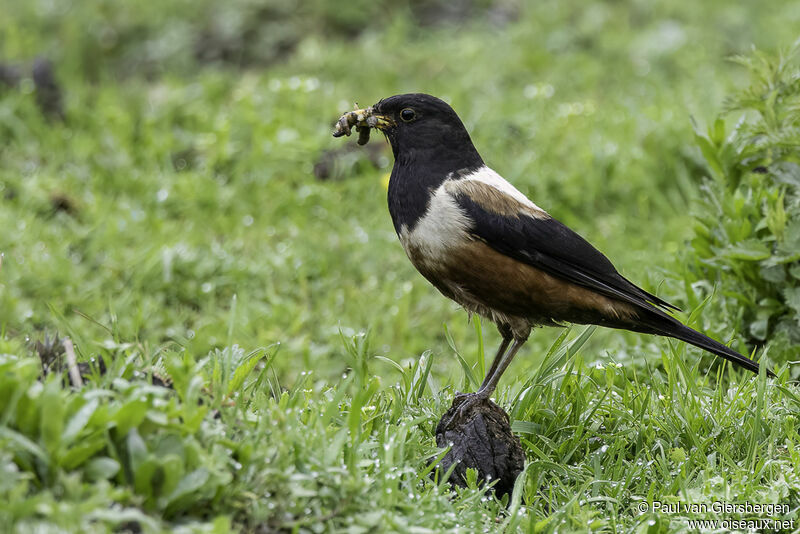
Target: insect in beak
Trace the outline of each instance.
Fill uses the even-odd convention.
[[[356,103],[355,109],[342,115],[337,122],[333,134],[334,137],[340,137],[344,135],[351,136],[351,128],[355,127],[359,134],[358,144],[363,145],[367,143],[369,139],[370,129],[375,128],[383,131],[394,125],[394,121],[389,117],[376,113],[372,106],[363,109],[359,109]]]

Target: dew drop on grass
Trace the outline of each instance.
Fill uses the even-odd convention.
[[[254,219],[250,214],[246,215],[242,218],[242,224],[246,227],[250,226],[254,223]]]
[[[213,286],[210,282],[206,282],[201,285],[201,291],[204,293],[210,293],[213,288]]]

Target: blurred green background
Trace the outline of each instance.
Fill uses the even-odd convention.
[[[363,1],[211,0],[0,0],[0,532],[414,532],[687,531],[687,518],[721,519],[717,514],[641,512],[640,503],[791,503],[784,519],[797,521],[800,489],[800,396],[792,382],[800,334],[800,91],[797,62],[775,54],[798,39],[800,2],[621,0],[606,3],[496,0]],[[683,308],[681,319],[743,352],[768,360],[781,377],[774,380],[719,368],[719,360],[681,343],[613,330],[568,332],[536,330],[495,392],[527,454],[510,508],[476,486],[457,490],[429,475],[437,448],[433,430],[457,391],[474,387],[500,339],[490,324],[473,323],[413,270],[395,236],[385,202],[392,154],[378,134],[364,147],[331,136],[333,123],[343,111],[409,90],[433,93],[454,105],[488,164],[609,256],[625,276]],[[82,387],[71,387],[64,376],[56,334],[70,337],[87,372]]]
[[[251,348],[279,342],[283,345],[275,367],[289,380],[308,367],[331,379],[345,368],[339,335],[371,330],[373,351],[403,362],[427,350],[449,355],[443,326],[446,322],[458,345],[473,353],[478,341],[465,315],[413,272],[393,234],[384,196],[392,155],[378,135],[364,148],[330,135],[331,123],[356,101],[365,106],[389,95],[411,91],[429,92],[448,100],[463,118],[485,160],[538,203],[604,251],[627,277],[685,306],[685,283],[669,277],[692,231],[686,215],[705,171],[692,141],[692,117],[702,126],[720,111],[723,97],[746,73],[725,58],[757,46],[770,49],[792,42],[800,25],[798,2],[727,2],[619,1],[602,3],[490,1],[343,2],[262,0],[153,2],[9,0],[0,19],[0,140],[0,253],[0,328],[8,340],[38,339],[46,332],[70,333],[84,358],[126,341],[147,347],[176,346],[198,355],[233,342]],[[640,359],[664,341],[616,332],[595,335],[587,352],[602,357],[610,347],[619,361]],[[535,332],[520,366],[531,367],[558,332]],[[701,323],[697,326],[730,338],[726,325]],[[58,95],[48,109],[47,94]],[[487,347],[498,340],[491,331]]]

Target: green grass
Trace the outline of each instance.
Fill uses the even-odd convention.
[[[636,512],[639,501],[789,503],[796,519],[800,487],[797,423],[800,395],[785,364],[797,357],[791,346],[758,352],[780,367],[775,384],[715,365],[698,351],[666,340],[599,329],[590,338],[553,329],[536,331],[496,392],[525,448],[529,464],[508,509],[479,487],[456,490],[425,471],[437,451],[431,432],[457,390],[473,388],[499,340],[491,324],[476,325],[413,271],[396,239],[386,209],[384,180],[392,158],[384,146],[379,169],[368,163],[361,148],[340,160],[335,180],[315,179],[312,168],[323,152],[355,143],[331,138],[330,125],[355,100],[364,105],[391,94],[417,89],[446,97],[461,115],[486,161],[552,213],[605,251],[625,275],[688,310],[684,319],[745,351],[744,336],[721,327],[735,322],[701,306],[708,285],[678,261],[693,230],[686,214],[706,173],[689,118],[711,124],[730,90],[746,82],[746,72],[724,58],[755,45],[767,49],[789,44],[800,13],[792,2],[762,6],[721,2],[627,2],[586,7],[546,1],[520,10],[516,19],[499,30],[479,15],[453,25],[417,26],[414,7],[365,12],[362,32],[347,39],[338,24],[345,13],[286,19],[296,45],[281,62],[252,48],[248,68],[193,60],[191,36],[217,18],[247,26],[250,3],[233,2],[222,17],[210,2],[152,4],[149,17],[94,0],[61,15],[43,4],[11,2],[0,22],[0,58],[21,63],[41,53],[53,58],[65,95],[65,122],[43,119],[29,79],[0,91],[0,458],[0,531],[102,532],[138,526],[146,532],[267,532],[688,530],[684,516]],[[32,342],[57,332],[73,339],[80,361],[103,357],[110,369],[74,391],[53,374],[42,381]],[[150,385],[146,379],[153,372],[173,378],[174,391]],[[59,197],[75,207],[69,211],[53,209]]]
[[[514,497],[525,501],[508,510],[476,486],[452,493],[447,484],[430,480],[427,459],[436,455],[432,426],[448,405],[455,389],[428,373],[428,353],[413,365],[381,377],[372,375],[362,337],[346,342],[354,371],[333,386],[323,385],[308,371],[288,389],[283,391],[269,364],[281,353],[275,346],[248,353],[236,346],[215,352],[199,361],[172,351],[147,356],[134,347],[109,348],[102,354],[113,362],[109,371],[78,392],[66,390],[55,376],[38,383],[38,363],[32,358],[2,357],[3,427],[2,523],[23,532],[41,529],[100,532],[137,522],[147,532],[178,528],[188,531],[226,532],[231,526],[250,531],[398,531],[493,530],[512,525],[525,531],[543,528],[609,530],[633,528],[660,531],[684,527],[686,515],[639,514],[634,507],[642,501],[709,503],[715,500],[796,503],[798,488],[797,412],[800,402],[795,386],[766,384],[765,379],[704,377],[673,354],[663,358],[664,369],[629,372],[617,364],[587,365],[578,352],[553,349],[542,370],[503,389],[499,399],[507,406],[530,460]],[[145,383],[134,374],[145,364],[168,371],[175,384],[174,392]]]

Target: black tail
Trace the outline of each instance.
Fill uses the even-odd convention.
[[[675,338],[689,343],[723,358],[754,373],[759,374],[759,364],[717,341],[688,327],[668,316],[659,314],[657,319],[644,322],[658,334]],[[772,377],[776,376],[772,371],[766,369],[767,376]]]

